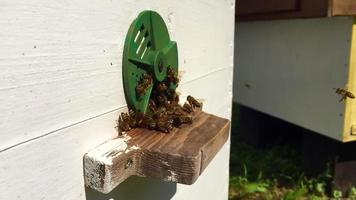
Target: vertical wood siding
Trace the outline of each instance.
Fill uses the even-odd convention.
[[[50,0],[5,0],[0,2],[0,67],[2,71],[0,75],[0,161],[0,199],[96,200],[101,199],[153,199],[166,198],[187,200],[192,199],[211,199],[218,200],[227,198],[229,144],[227,143],[194,185],[186,186],[146,179],[132,178],[108,195],[101,195],[84,187],[82,157],[85,152],[103,142],[116,136],[115,125],[119,112],[126,109],[122,83],[121,70],[122,53],[125,36],[130,24],[140,11],[147,9],[158,11],[166,22],[172,39],[178,42],[180,70],[185,71],[180,89],[184,97],[187,93],[205,99],[204,110],[225,117],[230,117],[233,58],[234,13],[234,0],[216,1],[169,1],[89,0],[60,1]]]

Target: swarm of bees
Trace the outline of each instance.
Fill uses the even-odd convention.
[[[180,128],[179,127],[184,124],[191,124],[193,121],[192,113],[198,108],[202,108],[202,103],[197,100],[193,96],[188,96],[186,101],[183,106],[179,104],[179,95],[173,86],[178,86],[179,81],[178,74],[170,67],[168,67],[166,80],[154,84],[152,77],[148,74],[143,74],[136,88],[136,92],[138,96],[143,96],[152,85],[153,88],[149,102],[149,110],[145,113],[131,110],[127,113],[121,113],[121,114],[118,120],[118,124],[117,128],[120,136],[124,132],[128,131],[134,128],[143,128],[160,131],[168,134],[174,127]]]
[[[355,95],[349,91],[345,90],[347,89],[339,88],[333,88],[335,89],[335,93],[336,93],[342,96],[342,98],[338,101],[341,102],[347,99],[348,98],[354,99],[355,97]]]

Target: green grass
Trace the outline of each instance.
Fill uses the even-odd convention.
[[[255,149],[242,143],[233,143],[232,148],[230,164],[230,189],[229,200],[236,200],[244,199],[251,200],[300,200],[313,200],[336,199],[345,199],[356,200],[356,188],[351,188],[349,194],[342,194],[341,191],[332,190],[332,177],[327,163],[325,172],[315,177],[306,177],[301,169],[300,163],[301,163],[300,155],[292,148],[288,146],[276,146],[266,149]]]
[[[332,191],[332,178],[325,162],[325,172],[315,177],[306,177],[303,172],[301,164],[302,160],[300,153],[293,146],[287,145],[273,145],[266,148],[261,148],[257,149],[242,142],[238,137],[239,123],[239,107],[236,103],[233,107],[232,131],[230,162],[230,185],[229,200],[236,200],[296,200],[302,199],[309,200],[320,200],[333,198],[337,200],[340,196],[340,191]],[[356,188],[355,190],[353,199],[356,199]],[[350,192],[349,198],[352,199],[352,192]]]
[[[256,148],[243,143],[240,139],[238,134],[240,117],[239,106],[234,103],[232,115],[232,125],[231,130],[232,134],[231,141],[230,168],[230,185],[229,200],[320,200],[339,199],[356,200],[356,188],[352,186],[346,194],[342,194],[342,192],[334,189],[330,167],[328,163],[325,163],[325,168],[324,172],[316,176],[310,177],[305,176],[302,166],[302,157],[298,145],[281,145],[285,142],[276,142],[273,144],[267,144],[267,147],[261,148]]]

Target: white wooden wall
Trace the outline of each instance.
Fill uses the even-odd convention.
[[[117,135],[115,128],[117,118],[120,112],[126,109],[121,76],[121,64],[125,35],[133,19],[143,10],[150,9],[159,12],[167,23],[172,39],[178,42],[180,70],[185,71],[179,90],[183,93],[205,99],[204,110],[229,119],[231,110],[233,57],[234,13],[234,0],[203,0],[197,1],[181,0],[177,1],[152,0],[142,1],[120,0],[0,0],[0,133],[0,199],[21,199],[76,200],[143,199],[147,200],[170,199],[184,200],[209,199],[214,200],[227,199],[228,177],[229,142],[224,146],[202,175],[194,185],[188,186],[139,178],[131,178],[108,195],[102,195],[84,187],[82,156],[88,150]]]
[[[337,140],[343,141],[345,110],[345,102],[338,102],[340,98],[333,88],[342,88],[347,87],[349,75],[349,66],[353,23],[354,19],[350,17],[334,17],[330,18],[284,20],[241,22],[237,24],[235,45],[237,50],[235,53],[239,55],[235,60],[236,69],[235,70],[234,101],[257,110],[309,129]],[[348,134],[351,134],[348,126]]]

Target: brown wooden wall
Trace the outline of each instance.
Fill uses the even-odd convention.
[[[331,16],[350,15],[356,15],[356,0],[238,0],[236,3],[236,14],[237,20],[245,21],[252,20],[268,20],[279,19],[302,18],[327,17]]]

